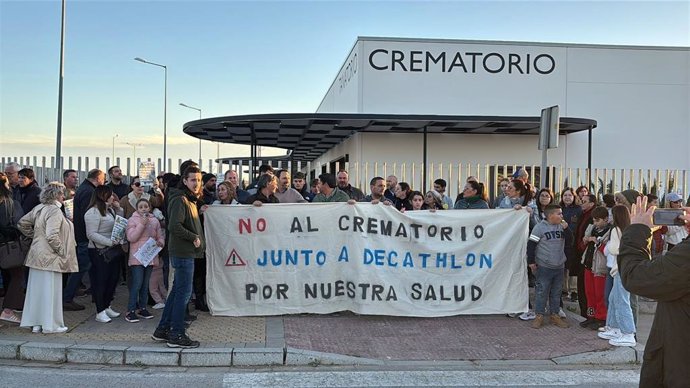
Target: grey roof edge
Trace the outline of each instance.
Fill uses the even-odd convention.
[[[447,121],[468,120],[502,122],[530,122],[539,121],[541,117],[535,116],[492,116],[470,115],[446,115],[424,114],[397,114],[347,113],[269,113],[267,114],[256,114],[225,116],[208,118],[186,122],[183,126],[183,132],[193,137],[195,135],[188,134],[186,130],[189,127],[202,126],[206,124],[213,124],[224,121],[233,121],[237,122],[244,121],[257,121],[264,120],[268,121],[283,120],[315,119],[334,120],[353,119],[386,120],[409,121]],[[566,122],[589,125],[593,128],[597,128],[597,121],[592,119],[561,116],[560,122]]]
[[[551,47],[574,48],[625,49],[656,50],[685,51],[690,51],[690,46],[659,46],[637,45],[619,45],[579,43],[540,42],[520,41],[484,40],[474,40],[439,38],[419,38],[389,37],[358,36],[355,44],[361,41],[400,42],[440,43],[450,43],[481,44],[498,45],[496,44],[507,45],[523,45]]]

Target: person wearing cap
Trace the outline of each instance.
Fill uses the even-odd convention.
[[[690,380],[690,369],[687,364],[690,357],[690,290],[690,238],[680,242],[676,247],[660,257],[651,259],[650,248],[652,230],[656,227],[653,223],[654,206],[647,208],[647,198],[641,197],[633,204],[631,214],[631,225],[623,230],[617,262],[620,278],[625,289],[631,292],[657,301],[656,311],[644,352],[639,384],[640,388],[673,387],[687,387]],[[687,214],[681,217],[687,225],[690,221],[690,208],[685,208]]]
[[[688,236],[688,232],[685,226],[673,225],[669,225],[666,234],[666,238],[667,250],[671,250],[673,248]],[[682,197],[678,194],[673,192],[666,195],[665,200],[668,208],[673,209],[681,209],[683,201]]]
[[[206,173],[202,175],[203,189],[203,201],[206,205],[210,205],[217,199],[216,192],[216,183],[217,179],[215,175],[211,173]]]

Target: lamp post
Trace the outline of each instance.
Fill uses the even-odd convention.
[[[126,142],[126,144],[132,146],[133,148],[133,162],[135,167],[135,171],[137,170],[138,166],[137,167],[136,152],[136,147],[140,147],[144,145],[140,143],[134,143]],[[130,172],[129,175],[132,175]]]
[[[66,1],[62,0],[61,23],[60,57],[59,76],[58,104],[57,119],[56,155],[56,165],[52,166],[58,171],[62,170],[61,155],[62,119],[63,81],[64,77],[64,51],[65,29],[65,19]]]
[[[113,166],[116,164],[115,161],[115,139],[119,136],[117,133],[116,135],[112,137],[112,151],[111,166]]]
[[[163,156],[163,171],[167,170],[167,66],[145,60],[139,57],[133,59],[145,64],[149,64],[155,66],[160,67],[164,69],[164,123]]]
[[[203,118],[202,117],[202,110],[199,108],[195,108],[197,107],[190,106],[184,103],[179,103],[180,106],[185,107],[190,109],[195,110],[199,112],[199,119]],[[199,162],[201,166],[202,160],[202,146],[201,139],[199,139]]]

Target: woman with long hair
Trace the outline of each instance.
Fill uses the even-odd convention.
[[[469,181],[468,179],[462,193],[462,197],[455,203],[454,209],[489,209],[487,201],[483,198],[484,186],[483,184],[475,180]]]
[[[97,314],[95,318],[97,322],[106,323],[112,319],[121,315],[109,306],[113,299],[118,279],[118,273],[121,257],[109,259],[104,253],[107,248],[120,245],[120,242],[113,241],[111,237],[117,215],[123,216],[122,210],[115,204],[115,198],[111,188],[107,186],[96,187],[84,217],[86,229],[86,234],[89,240],[88,250],[91,262],[90,276],[92,283],[92,294],[95,301]],[[125,255],[123,250],[121,256]]]
[[[18,225],[23,234],[33,239],[31,246],[26,258],[26,266],[30,268],[27,289],[26,299],[24,304],[21,323],[21,327],[31,327],[33,333],[65,333],[68,329],[64,323],[62,303],[62,273],[78,272],[78,265],[76,253],[76,246],[73,223],[64,215],[62,207],[65,197],[65,186],[58,182],[51,182],[43,188],[40,194],[40,204],[20,220]]]
[[[20,236],[20,231],[16,228],[17,223],[24,214],[22,207],[19,201],[13,200],[8,178],[4,173],[0,172],[0,243],[5,243],[17,240]],[[15,268],[2,270],[2,281],[5,292],[0,320],[16,324],[20,323],[20,318],[15,314],[14,310],[21,310],[24,303],[24,294],[22,290],[22,283],[25,277],[25,266],[20,266]]]
[[[408,183],[404,182],[399,182],[396,186],[394,191],[395,197],[395,201],[394,203],[397,210],[402,211],[408,210],[412,210],[411,195],[412,191]]]
[[[435,210],[444,210],[442,197],[439,192],[435,190],[431,190],[426,193],[425,197],[424,202],[426,206],[426,209]]]
[[[559,205],[562,209],[564,221],[568,224],[568,228],[575,236],[577,232],[577,226],[582,216],[582,209],[580,205],[581,202],[574,189],[570,187],[566,187],[561,192]],[[576,301],[578,297],[577,292],[577,278],[576,274],[579,272],[582,265],[580,262],[581,258],[576,254],[575,242],[566,246],[565,251],[567,259],[566,266],[566,273],[564,279],[564,291],[571,301]]]
[[[530,222],[530,229],[543,220],[546,219],[546,214],[545,216],[544,210],[547,206],[555,202],[555,198],[553,193],[550,188],[543,188],[539,190],[536,196],[536,202],[535,200],[536,208],[532,215]]]
[[[149,201],[152,209],[162,206],[163,202],[163,195],[160,190],[154,191],[155,196],[146,192],[139,176],[134,176],[131,181],[129,193],[124,198],[120,198],[120,202],[124,213],[124,218],[129,219],[137,210],[137,204],[140,199],[145,199]]]
[[[616,346],[635,346],[636,342],[635,335],[636,329],[630,302],[630,292],[624,288],[618,271],[617,260],[617,256],[620,251],[620,242],[623,230],[630,225],[630,213],[624,205],[617,205],[612,208],[613,223],[609,241],[606,245],[604,252],[607,256],[607,266],[611,269],[610,273],[613,278],[613,287],[609,296],[607,316],[605,331],[599,333],[598,336],[603,339],[608,339],[610,344]]]
[[[212,203],[215,204],[228,204],[233,205],[240,204],[237,200],[236,189],[229,181],[224,181],[219,184],[217,188],[217,200]]]
[[[531,196],[532,195],[528,187],[521,180],[513,179],[506,189],[506,196],[499,206],[499,208],[505,209],[512,208],[517,209],[526,208],[529,213],[532,213],[536,206]]]
[[[412,206],[412,210],[425,210],[429,207],[426,206],[425,199],[424,195],[421,192],[417,191],[412,191],[410,194],[411,202]]]

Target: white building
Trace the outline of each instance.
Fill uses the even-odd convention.
[[[539,116],[542,108],[559,104],[561,116],[595,119],[599,125],[593,132],[593,168],[630,169],[687,169],[690,163],[690,48],[586,45],[572,44],[359,37],[318,108],[317,113],[367,113],[513,116]],[[541,159],[536,136],[457,134],[429,134],[429,163],[521,164],[538,165]],[[357,133],[321,156],[315,163],[325,164],[342,159],[362,165],[368,163],[422,163],[421,134],[397,134]],[[549,164],[573,168],[587,167],[587,131],[561,137],[559,149],[549,151]]]

